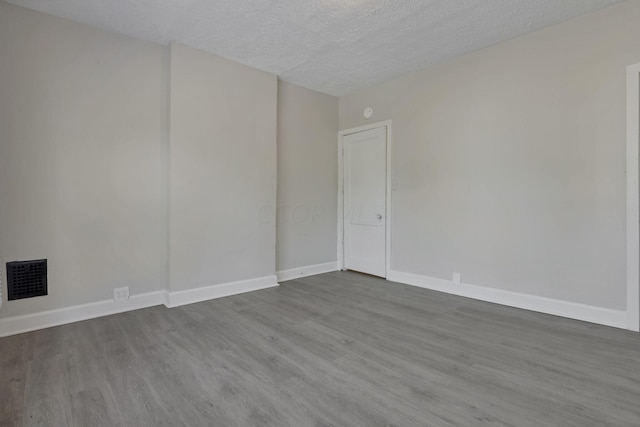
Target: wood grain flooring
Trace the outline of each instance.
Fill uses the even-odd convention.
[[[640,426],[640,334],[476,301],[397,284],[351,272],[337,272],[286,282],[280,287],[172,309],[154,307],[0,339],[0,426],[224,426],[538,426]]]

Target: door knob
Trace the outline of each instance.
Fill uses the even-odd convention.
[[[377,214],[377,219],[381,220],[382,219],[382,215],[381,214]]]

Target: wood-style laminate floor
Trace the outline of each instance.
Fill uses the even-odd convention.
[[[556,426],[640,426],[640,334],[470,300],[402,285],[350,272],[337,272],[283,283],[281,287],[172,309],[156,307],[0,339],[0,424],[12,426],[296,426]]]

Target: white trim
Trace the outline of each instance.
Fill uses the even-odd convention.
[[[343,135],[340,131],[338,134],[338,200],[337,207],[338,205],[337,220],[337,264],[338,270],[344,270],[344,182],[343,184],[344,177],[343,146]]]
[[[624,329],[628,328],[628,319],[627,312],[592,306],[503,290],[499,289],[466,284],[455,285],[452,281],[402,272],[392,271],[388,280],[409,285],[469,298],[532,311]]]
[[[384,127],[386,128],[387,145],[386,184],[386,221],[385,258],[385,274],[388,279],[391,269],[391,242],[392,196],[393,187],[392,182],[392,121],[388,120],[345,130],[339,131],[338,136],[338,231],[337,229],[338,236],[337,253],[338,261],[337,266],[339,270],[344,269],[344,171],[343,150],[344,146],[343,137],[356,133]]]
[[[276,275],[240,281],[221,284],[174,292],[167,292],[165,305],[170,308],[229,296],[278,286]]]
[[[640,211],[639,188],[639,176],[640,110],[640,63],[627,67],[627,197],[627,304],[628,322],[627,329],[640,332]]]
[[[75,322],[86,320],[164,304],[165,291],[158,291],[136,295],[132,295],[130,299],[117,302],[111,300],[107,300],[32,314],[10,317],[0,319],[0,337],[8,336]]]
[[[282,270],[277,272],[277,276],[278,282],[282,282],[295,279],[316,275],[326,273],[333,272],[338,270],[338,265],[337,260],[333,262],[320,264],[301,267],[292,269]]]
[[[393,190],[392,177],[392,126],[390,120],[386,126],[387,132],[387,159],[386,182],[387,186],[386,193],[386,249],[386,261],[385,272],[386,277],[389,277],[391,270],[391,228],[392,194]]]
[[[136,295],[132,295],[129,300],[118,301],[108,300],[31,314],[4,318],[0,319],[0,337],[8,336],[91,319],[159,305],[164,305],[171,308],[193,303],[249,292],[278,286],[276,275],[260,278],[240,281],[176,292],[159,291]]]

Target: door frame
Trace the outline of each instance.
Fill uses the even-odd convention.
[[[628,330],[640,332],[640,192],[639,170],[640,120],[640,64],[636,64],[627,67],[627,151],[626,155],[627,177],[627,228],[627,306]]]
[[[337,244],[337,258],[338,270],[344,270],[345,265],[344,258],[345,253],[344,248],[344,153],[344,137],[352,134],[379,128],[386,128],[386,201],[385,228],[386,226],[385,247],[385,278],[389,277],[391,268],[390,264],[391,258],[391,222],[392,211],[391,206],[393,189],[392,184],[392,120],[379,122],[339,131],[338,134],[338,199]]]

